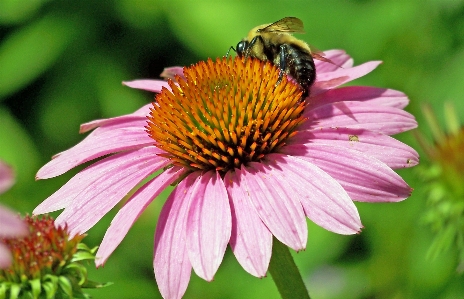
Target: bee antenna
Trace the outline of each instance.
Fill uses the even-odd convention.
[[[232,51],[236,52],[236,50],[232,45],[227,52],[225,57],[228,58],[230,51],[230,50],[234,50]]]

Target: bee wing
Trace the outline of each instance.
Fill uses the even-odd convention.
[[[325,53],[311,45],[310,44],[311,55],[313,58],[324,62],[330,63],[340,68],[342,68],[342,67],[336,64],[331,60],[325,57]]]
[[[261,29],[258,29],[258,32],[282,33],[305,33],[304,28],[303,22],[299,19],[295,17],[286,17],[273,23]]]

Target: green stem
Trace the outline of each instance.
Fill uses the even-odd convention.
[[[280,294],[283,299],[311,299],[297,267],[287,246],[283,244],[274,237],[273,240],[273,244],[272,255],[269,267],[269,271],[278,289]]]

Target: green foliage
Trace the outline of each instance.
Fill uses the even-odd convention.
[[[18,183],[0,198],[1,202],[23,213],[28,213],[76,172],[42,182],[34,182],[34,173],[55,154],[68,148],[83,138],[77,134],[81,122],[128,113],[153,100],[153,95],[123,87],[121,81],[143,78],[157,78],[165,66],[188,65],[207,58],[222,56],[256,25],[272,22],[286,16],[296,16],[304,21],[307,34],[298,36],[321,50],[337,48],[346,50],[358,64],[370,60],[384,60],[383,64],[371,74],[352,83],[403,90],[412,100],[408,108],[418,119],[420,126],[423,120],[418,106],[427,101],[437,110],[442,110],[444,100],[455,102],[458,115],[463,120],[464,109],[461,82],[464,77],[464,4],[459,1],[389,1],[385,0],[373,1],[272,1],[262,2],[240,1],[215,2],[201,0],[193,2],[181,1],[126,0],[110,1],[23,1],[5,0],[0,3],[0,157],[13,165],[17,173]],[[425,187],[416,171],[407,170],[399,172],[415,190],[411,198],[397,204],[357,204],[365,228],[360,236],[337,236],[309,223],[308,250],[294,255],[311,294],[316,298],[464,298],[463,278],[455,274],[456,253],[438,257],[435,261],[426,260],[427,252],[433,239],[431,232],[420,225],[426,203],[422,191]],[[116,283],[111,288],[88,292],[98,298],[159,298],[152,269],[153,233],[165,193],[140,218],[103,268],[97,270],[89,263],[89,276]],[[185,298],[280,298],[271,278],[257,279],[246,273],[228,250],[214,281],[209,284],[193,274]],[[90,231],[86,241],[98,246],[115,212],[113,211]],[[68,293],[71,282],[62,279],[55,282],[52,278],[41,284],[51,299],[57,286]],[[411,134],[404,134],[398,137],[411,145]]]
[[[97,247],[90,249],[82,242],[77,245],[77,251],[73,256],[69,263],[62,261],[64,267],[60,270],[56,269],[56,272],[43,275],[34,279],[28,279],[27,274],[16,274],[21,276],[21,282],[15,282],[5,276],[0,276],[0,299],[6,298],[13,299],[48,299],[59,298],[68,299],[77,298],[88,299],[92,297],[82,289],[93,289],[100,288],[112,285],[112,282],[102,283],[88,280],[87,268],[81,262],[95,259],[95,254]]]

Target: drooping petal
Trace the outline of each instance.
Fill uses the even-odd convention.
[[[1,194],[8,190],[14,184],[15,180],[15,178],[13,170],[10,166],[0,161],[0,194]]]
[[[112,221],[110,226],[106,232],[97,252],[96,257],[96,265],[98,266],[103,265],[111,254],[124,238],[129,230],[148,205],[167,187],[171,184],[183,174],[185,170],[178,167],[174,167],[165,171],[140,188],[126,203],[118,212]]]
[[[368,202],[395,202],[403,200],[411,195],[412,190],[400,176],[384,163],[372,157],[357,151],[346,148],[320,144],[308,144],[304,145],[292,145],[282,148],[282,152],[289,155],[298,156],[303,159],[316,165],[338,181],[347,192],[352,200]]]
[[[221,263],[228,243],[231,235],[231,214],[227,191],[221,178],[218,172],[213,171],[209,171],[201,175],[201,179],[197,182],[191,197],[187,222],[187,239],[188,253],[191,264],[197,275],[208,281],[212,280],[217,270]]]
[[[11,266],[12,260],[12,255],[9,248],[4,244],[0,242],[0,269],[5,269]]]
[[[0,206],[0,237],[4,237],[8,238],[15,237],[20,237],[25,236],[29,232],[27,224],[22,220],[20,218],[16,213],[3,206]]]
[[[124,123],[139,120],[146,120],[146,116],[150,113],[150,107],[152,107],[152,104],[147,104],[133,113],[116,117],[111,118],[94,120],[83,124],[80,127],[79,133],[84,133],[89,131],[100,126],[113,125],[113,124]]]
[[[375,105],[387,106],[395,108],[402,109],[408,105],[409,101],[408,97],[402,92],[390,89],[362,86],[348,86],[329,90],[321,94],[312,97],[308,102],[306,109],[313,109],[319,106],[337,102],[350,101],[357,101]]]
[[[333,64],[319,60],[315,59],[314,61],[316,69],[317,74],[334,71],[339,68],[351,68],[353,65],[353,59],[343,50],[329,50],[323,52],[323,56],[333,62]]]
[[[332,72],[328,72],[317,74],[316,80],[311,89],[311,95],[314,96],[321,93],[334,88],[363,76],[369,73],[377,67],[381,62],[379,61],[372,61],[350,68],[338,68]]]
[[[389,136],[382,134],[362,129],[358,129],[338,127],[324,128],[316,130],[298,132],[293,138],[289,140],[288,144],[323,144],[354,149],[371,156],[383,162],[393,169],[411,167],[417,165],[419,161],[418,153],[414,149],[403,143]]]
[[[65,207],[65,211],[56,219],[55,224],[60,225],[67,223],[70,234],[83,233],[91,227],[123,198],[128,192],[149,175],[169,164],[169,160],[156,155],[164,152],[152,146],[135,151],[118,154],[108,157],[91,165],[79,173],[37,207],[33,213],[38,214],[47,213]]]
[[[148,159],[153,159],[155,167],[160,161],[165,159],[156,155],[160,153],[164,153],[165,152],[153,146],[136,151],[117,154],[101,160],[91,165],[80,172],[72,178],[63,186],[34,209],[33,214],[35,215],[48,213],[65,208],[82,192],[90,187],[97,180],[103,176],[112,176],[111,171],[126,159],[129,158],[129,160],[134,157]],[[156,171],[157,169],[152,170]]]
[[[286,179],[286,175],[279,166],[274,164],[268,165],[261,163],[252,162],[246,167],[242,166],[241,171],[241,188],[248,194],[251,201],[259,216],[274,236],[283,243],[297,251],[304,249],[306,245],[307,237],[307,226],[302,205],[297,198],[295,198],[293,190],[289,189]]]
[[[361,221],[356,207],[346,192],[338,182],[318,167],[299,158],[280,154],[271,154],[266,156],[266,160],[280,168],[284,177],[281,178],[288,184],[287,188],[292,191],[294,197],[298,199],[302,204],[307,217],[320,226],[330,231],[341,234],[354,234],[359,232],[362,227]]]
[[[97,128],[78,144],[71,148],[54,156],[54,158],[40,169],[36,175],[36,179],[45,179],[54,177],[60,175],[81,164],[105,155],[121,151],[132,150],[153,144],[154,142],[145,131],[146,117],[128,121],[115,123]]]
[[[183,67],[177,66],[173,66],[175,67],[170,67],[164,68],[163,72],[159,75],[162,77],[166,79],[170,79],[175,80],[175,76],[177,75],[181,77],[181,78],[185,78],[183,72]]]
[[[232,234],[230,240],[230,245],[232,250],[238,261],[246,271],[255,276],[260,277],[264,277],[267,271],[272,253],[272,235],[259,217],[251,202],[250,195],[241,184],[241,171],[237,169],[230,171],[225,175],[224,180],[228,191],[231,204],[232,220]]]
[[[166,81],[156,80],[152,80],[146,79],[148,80],[142,80],[126,81],[122,84],[132,88],[145,90],[157,93],[161,92],[163,87],[168,89],[170,90],[171,89],[167,82]]]
[[[301,130],[316,130],[327,127],[337,127],[360,128],[389,135],[393,135],[399,133],[410,130],[417,127],[417,123],[414,116],[403,110],[384,106],[373,105],[361,102],[347,101],[327,104],[313,109],[304,110],[303,115],[309,119],[298,128]]]
[[[196,181],[200,181],[200,172],[194,172],[181,181],[169,196],[161,211],[156,229],[154,245],[154,271],[159,290],[164,298],[181,298],[186,291],[190,278],[192,266],[189,260],[187,251],[186,228],[187,217],[189,208],[189,202],[196,185]]]

